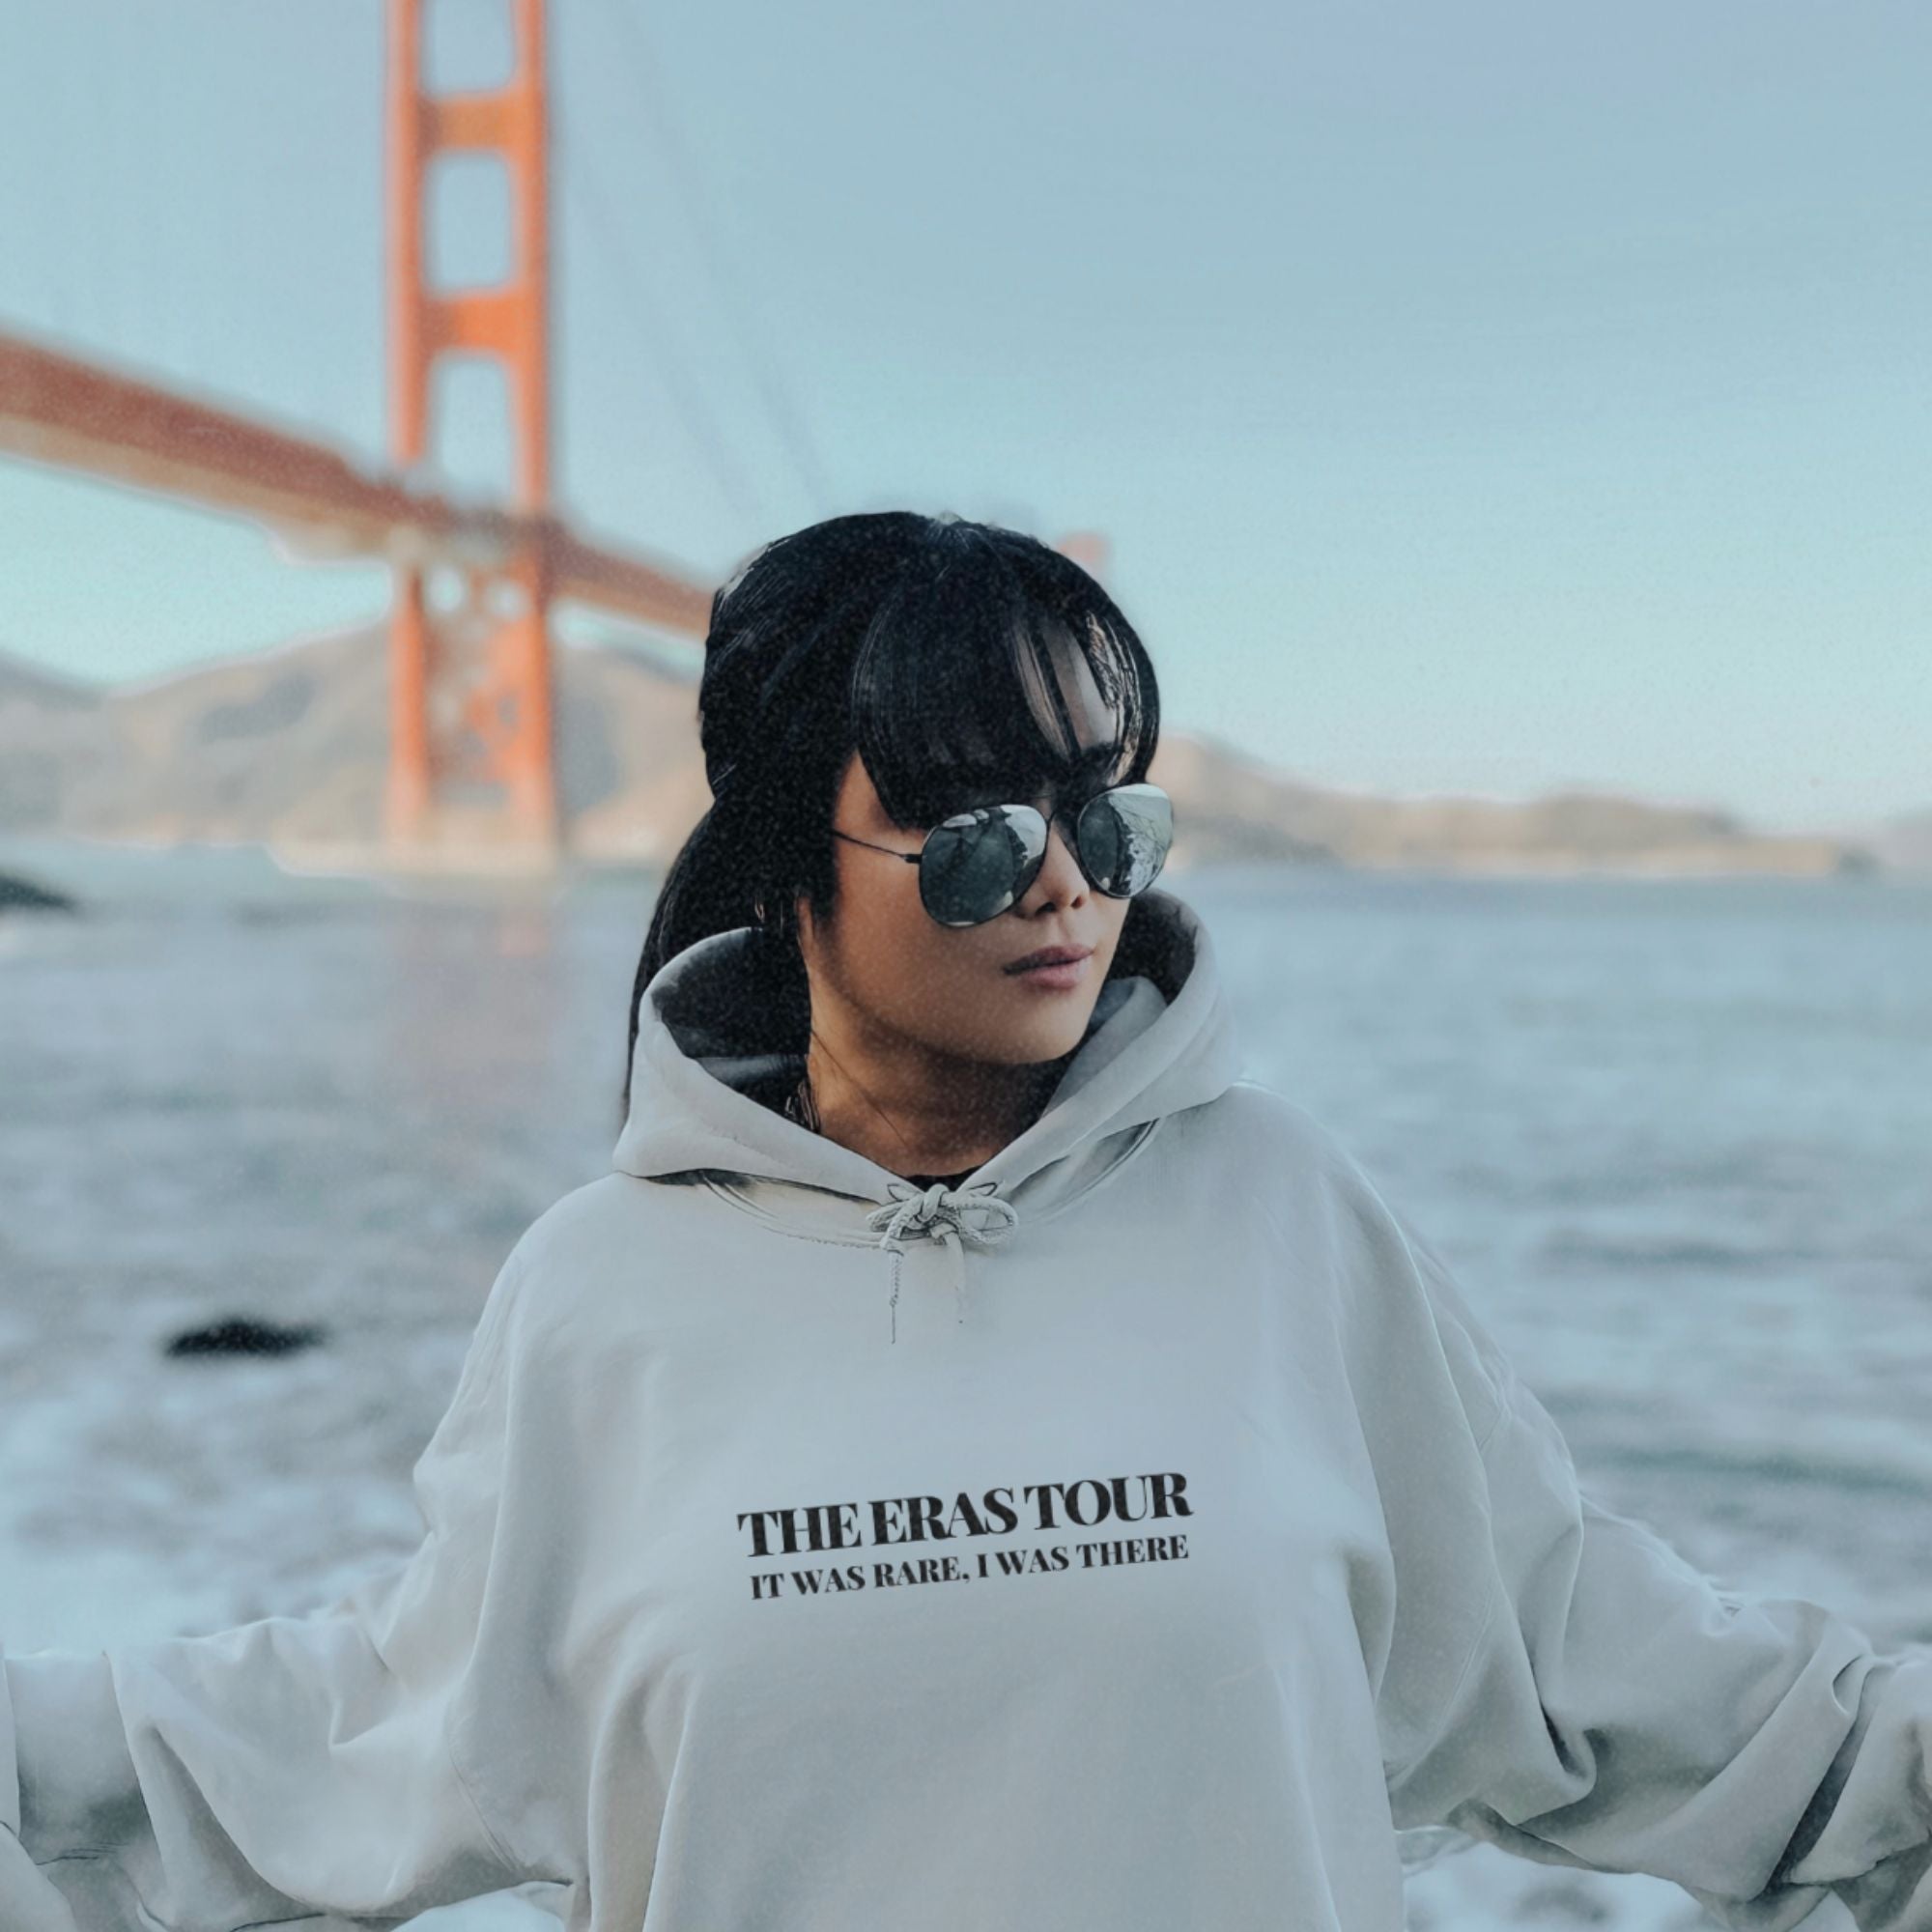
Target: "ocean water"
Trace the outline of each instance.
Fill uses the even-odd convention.
[[[351,881],[287,880],[257,853],[147,854],[13,844],[0,857],[84,894],[85,917],[0,919],[0,1638],[9,1650],[94,1648],[317,1608],[420,1540],[409,1470],[447,1403],[484,1294],[517,1235],[560,1194],[606,1170],[615,1134],[630,985],[654,887],[647,877],[606,876],[560,895],[535,886],[395,894]],[[1645,1520],[1728,1588],[1825,1602],[1888,1648],[1932,1638],[1932,886],[1883,881],[1453,881],[1244,867],[1169,878],[1208,919],[1255,1073],[1314,1111],[1449,1258],[1466,1295],[1565,1431],[1586,1489]],[[1712,1922],[1673,1885],[1537,1865],[1474,1845],[1410,1880],[1415,1932],[1495,1926],[1687,1928]],[[327,1345],[282,1360],[169,1360],[166,1336],[232,1314],[322,1323]],[[427,1914],[420,1932],[543,1926],[532,1893]]]

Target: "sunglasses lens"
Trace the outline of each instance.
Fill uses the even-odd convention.
[[[1014,904],[1036,877],[1046,849],[1047,825],[1039,811],[1028,806],[997,806],[955,815],[930,831],[923,848],[919,879],[923,902],[935,922],[952,927],[982,923]],[[1139,784],[1114,788],[1091,800],[1078,816],[1076,845],[1083,871],[1097,891],[1114,897],[1131,897],[1148,889],[1163,867],[1172,840],[1172,806],[1159,786]]]
[[[1171,800],[1158,786],[1143,784],[1119,787],[1091,801],[1079,816],[1078,854],[1088,877],[1099,892],[1114,897],[1132,897],[1145,891],[1160,873],[1172,843],[1173,820]]]
[[[1045,851],[1045,825],[1037,810],[1001,806],[955,815],[932,830],[925,842],[920,871],[921,897],[929,915],[942,925],[960,926],[981,923],[1010,906],[1030,883]]]

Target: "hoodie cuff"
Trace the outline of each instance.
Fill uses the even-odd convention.
[[[4,1641],[0,1641],[0,1826],[18,1837],[20,1831],[20,1804],[14,1721],[6,1665]]]
[[[0,1661],[0,1709],[6,1709],[7,1748],[0,1762],[0,1803],[12,1804],[10,1824],[37,1863],[74,1852],[98,1850],[129,1797],[138,1798],[140,1787],[122,1720],[108,1654],[44,1650]]]

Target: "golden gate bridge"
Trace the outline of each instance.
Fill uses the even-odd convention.
[[[684,638],[703,638],[712,589],[676,564],[576,530],[554,511],[551,470],[550,130],[545,0],[511,0],[514,52],[509,76],[496,87],[434,93],[424,85],[424,0],[386,0],[385,177],[388,466],[366,467],[326,442],[0,329],[0,453],[253,520],[281,532],[296,554],[378,557],[391,567],[389,751],[384,838],[400,865],[460,836],[554,863],[569,845],[556,784],[551,615],[561,601]],[[441,357],[488,356],[502,368],[510,403],[513,474],[506,502],[478,505],[437,489],[430,478],[432,376]],[[510,187],[510,272],[496,284],[434,288],[425,272],[430,166],[451,153],[498,157]],[[454,575],[461,600],[445,619],[431,621],[425,584],[436,570]],[[1059,547],[1095,570],[1105,566],[1105,539],[1084,530],[1061,538]]]

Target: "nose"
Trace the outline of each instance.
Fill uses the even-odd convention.
[[[1052,905],[1077,901],[1086,894],[1088,883],[1077,857],[1074,837],[1077,809],[1067,807],[1054,810],[1048,819],[1048,843],[1037,873],[1025,894],[1021,904],[1034,906],[1043,899]]]

